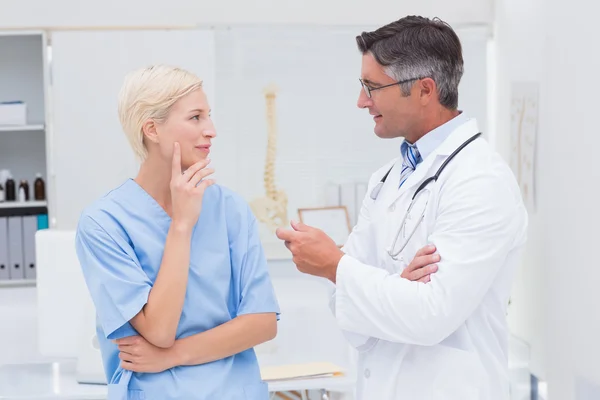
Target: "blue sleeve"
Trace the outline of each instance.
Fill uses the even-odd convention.
[[[151,282],[141,267],[133,250],[126,239],[116,234],[112,236],[89,216],[81,216],[76,235],[76,249],[85,281],[96,309],[97,314],[103,330],[108,339],[115,339],[138,334],[129,322],[134,316],[138,314],[147,302],[151,286]]]
[[[257,222],[249,207],[245,205],[237,214],[239,220],[229,226],[233,229],[229,229],[230,245],[232,267],[235,272],[234,276],[238,277],[236,284],[239,292],[237,297],[239,301],[237,309],[237,315],[257,313],[276,313],[279,321],[280,311],[273,286],[270,278],[266,259],[259,235]]]

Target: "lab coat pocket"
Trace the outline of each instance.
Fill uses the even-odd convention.
[[[135,389],[129,389],[127,384],[108,384],[107,391],[107,400],[146,400],[145,392],[141,390]]]
[[[433,378],[432,387],[432,400],[446,400],[449,398],[465,400],[478,400],[487,399],[489,394],[485,391],[488,386],[488,378],[482,365],[476,353],[465,350],[440,345],[435,348],[439,351],[440,361],[443,363],[443,367],[439,369]]]
[[[260,382],[254,384],[248,385],[244,387],[245,400],[266,400],[269,398],[268,385],[266,382]]]

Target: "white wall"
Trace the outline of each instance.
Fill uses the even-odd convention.
[[[597,228],[600,223],[598,182],[600,175],[596,160],[600,140],[597,127],[597,95],[600,85],[594,74],[600,67],[600,54],[593,47],[591,39],[597,37],[595,16],[598,6],[583,0],[562,1],[522,0],[504,0],[497,3],[499,51],[498,103],[500,107],[498,142],[507,155],[508,145],[502,136],[507,134],[507,83],[513,79],[527,79],[541,81],[539,127],[536,168],[537,211],[532,214],[528,251],[514,291],[515,302],[511,310],[511,326],[514,332],[523,336],[532,346],[535,370],[548,381],[549,398],[561,400],[584,400],[600,398],[600,315],[598,308],[600,293],[597,289],[600,273],[594,255]]]
[[[413,13],[439,17],[455,24],[473,24],[490,23],[492,15],[492,0],[457,0],[450,2],[439,0],[372,0],[370,4],[360,0],[305,0],[301,1],[279,0],[257,0],[251,1],[229,0],[208,1],[194,0],[126,0],[85,1],[77,0],[1,0],[0,5],[0,28],[45,27],[134,26],[159,26],[210,24],[296,23],[303,24],[381,24]]]
[[[582,377],[596,384],[595,400],[600,397],[600,313],[597,308],[600,303],[600,270],[594,256],[600,218],[598,210],[600,173],[597,160],[600,143],[597,120],[600,83],[595,75],[600,68],[600,54],[592,42],[597,36],[597,3],[580,0],[566,2],[555,0],[549,2],[546,11],[548,27],[544,58],[546,66],[543,115],[547,128],[540,152],[540,189],[545,197],[543,238],[544,246],[544,263],[548,271],[548,350],[548,376],[549,390],[553,399],[574,400],[573,388]],[[571,162],[563,164],[565,157]],[[581,396],[581,400],[593,398]]]
[[[512,81],[531,81],[540,83],[543,70],[543,47],[544,41],[543,0],[501,0],[496,2],[495,16],[496,20],[494,39],[497,77],[496,88],[496,105],[497,109],[495,139],[496,147],[508,162],[510,151],[510,86]],[[531,345],[531,366],[533,373],[543,378],[545,374],[545,318],[543,311],[546,305],[545,292],[546,272],[540,257],[542,249],[541,235],[543,231],[541,210],[546,200],[538,189],[537,211],[529,212],[530,224],[528,235],[528,243],[522,266],[519,270],[514,284],[509,313],[509,324],[513,333]],[[547,135],[543,127],[540,128],[538,145],[543,145]],[[539,177],[543,167],[537,163]],[[539,178],[535,183],[539,189]]]

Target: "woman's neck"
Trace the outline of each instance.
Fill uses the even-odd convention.
[[[166,211],[168,215],[171,215],[171,193],[170,189],[171,173],[170,164],[165,163],[160,160],[152,160],[148,159],[141,164],[138,174],[134,180],[143,189]]]

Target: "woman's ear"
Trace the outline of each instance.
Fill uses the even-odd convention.
[[[154,143],[158,143],[159,142],[158,133],[156,129],[156,124],[154,120],[150,119],[143,124],[142,129],[145,138],[150,141]]]

